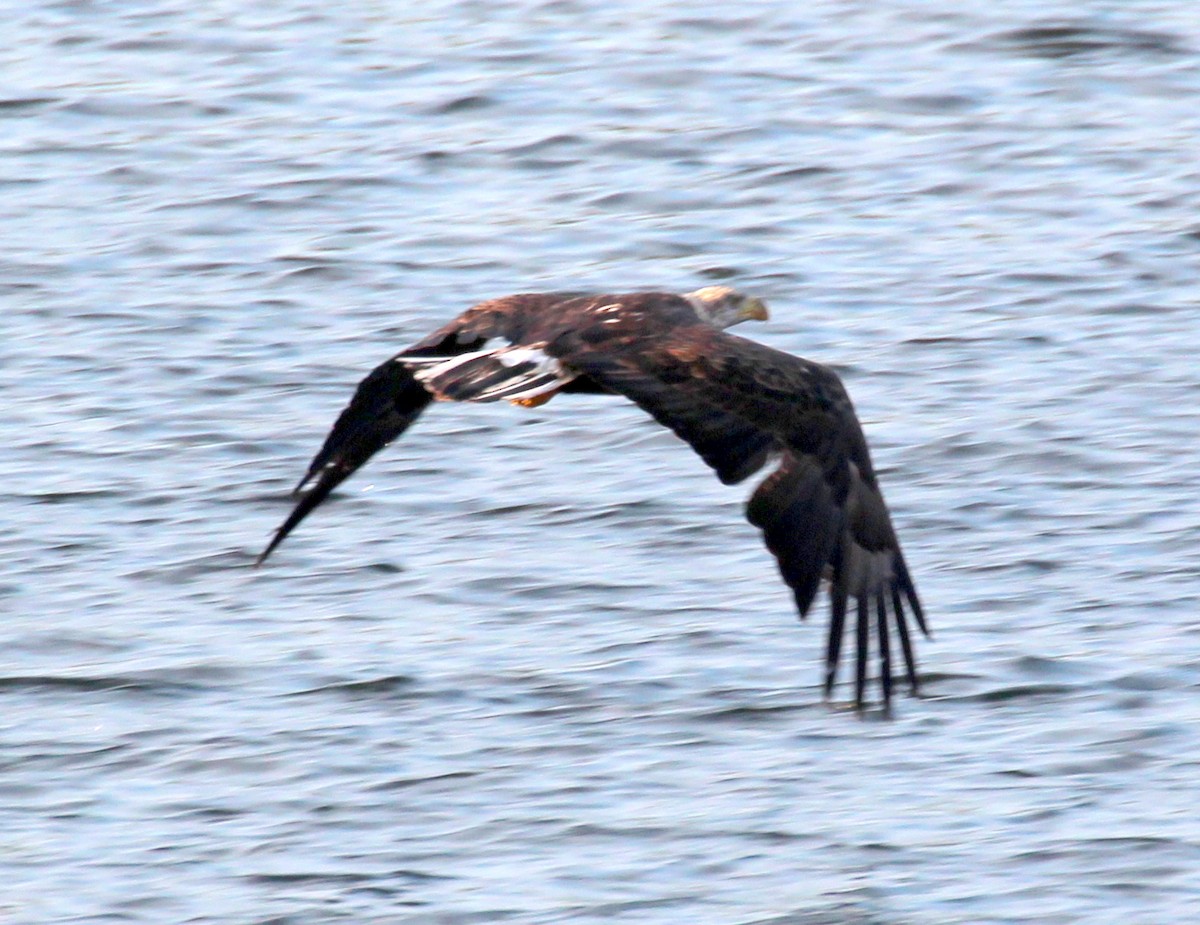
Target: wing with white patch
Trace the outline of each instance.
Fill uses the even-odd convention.
[[[747,508],[748,519],[761,530],[803,617],[810,607],[823,578],[829,580],[831,609],[825,676],[827,692],[832,686],[847,622],[849,598],[857,604],[855,676],[855,700],[863,703],[869,652],[876,647],[885,702],[892,695],[890,630],[898,634],[910,683],[916,688],[915,662],[905,610],[907,606],[923,631],[925,618],[874,472],[863,431],[839,377],[827,367],[703,325],[667,330],[610,330],[600,323],[562,336],[548,348],[573,369],[617,393],[625,395],[687,441],[724,481],[739,481],[762,466],[771,449],[783,450],[782,464],[754,491]]]
[[[480,303],[395,357],[384,362],[360,382],[351,399],[334,424],[295,492],[302,495],[257,561],[261,562],[345,480],[390,442],[400,437],[418,418],[437,394],[425,379],[438,380],[439,369],[448,382],[459,376],[478,377],[496,347],[516,343],[546,314],[554,316],[559,306],[574,297],[568,294],[522,294]],[[542,359],[515,354],[509,358],[512,367],[495,360],[514,377],[525,376],[524,390],[543,387],[529,367],[539,367],[541,377],[551,372]],[[474,375],[468,376],[474,362],[479,367]]]

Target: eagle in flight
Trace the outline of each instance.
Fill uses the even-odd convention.
[[[825,656],[824,695],[832,693],[850,604],[855,606],[855,703],[863,707],[873,635],[883,703],[890,703],[892,688],[891,626],[899,640],[909,686],[917,693],[917,674],[906,609],[928,636],[923,612],[874,471],[862,428],[839,376],[825,366],[725,332],[740,321],[767,319],[765,303],[724,286],[710,286],[682,295],[663,292],[600,295],[569,293],[519,294],[482,302],[376,368],[362,381],[295,490],[301,498],[258,559],[259,565],[314,508],[379,450],[401,435],[433,401],[507,402],[536,408],[560,393],[617,394],[632,401],[688,443],[726,485],[741,482],[775,459],[779,466],[751,493],[746,510],[749,521],[761,530],[803,619],[824,579],[828,581],[831,614]]]

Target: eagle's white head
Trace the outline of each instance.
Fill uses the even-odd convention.
[[[769,317],[768,308],[763,301],[757,298],[745,295],[727,286],[706,286],[683,296],[692,304],[700,318],[718,328],[726,328],[746,320],[766,321]]]

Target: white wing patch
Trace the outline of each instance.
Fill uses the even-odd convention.
[[[417,354],[402,354],[394,357],[393,361],[411,368],[434,367],[441,365],[451,366],[457,363],[494,353],[512,346],[510,342],[501,337],[494,337],[487,341],[477,350],[466,353],[449,356],[442,354],[421,355]],[[421,374],[416,374],[419,379]]]
[[[515,367],[528,363],[532,363],[541,368],[559,367],[558,361],[545,353],[541,346],[534,347],[519,347],[515,346],[495,353],[496,358],[506,367]]]
[[[559,361],[545,352],[545,344],[512,345],[501,339],[492,339],[482,349],[451,357],[400,356],[395,360],[414,369],[414,377],[438,400],[482,402],[527,400],[552,393],[576,377],[576,373],[563,367]]]

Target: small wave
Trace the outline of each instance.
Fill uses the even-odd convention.
[[[496,101],[490,96],[483,94],[472,94],[453,99],[437,105],[429,110],[430,114],[441,115],[449,115],[485,109],[495,105]]]
[[[15,97],[0,99],[0,113],[13,113],[42,107],[61,102],[61,97],[41,96],[32,96],[30,97]]]
[[[991,42],[999,46],[1032,56],[1058,59],[1111,52],[1158,56],[1175,56],[1184,54],[1188,51],[1176,37],[1164,32],[1078,23],[1060,23],[1048,22],[999,33],[991,37]]]
[[[0,676],[0,691],[60,691],[86,693],[101,691],[128,691],[166,696],[198,690],[202,687],[194,683],[148,675],[108,675],[88,676],[66,675],[15,675],[11,676]]]
[[[412,696],[411,688],[416,684],[415,678],[403,675],[389,675],[379,677],[359,680],[336,682],[296,692],[289,696],[308,696],[320,694],[344,695],[357,699],[361,698],[374,699],[382,697],[391,698],[399,694]]]

